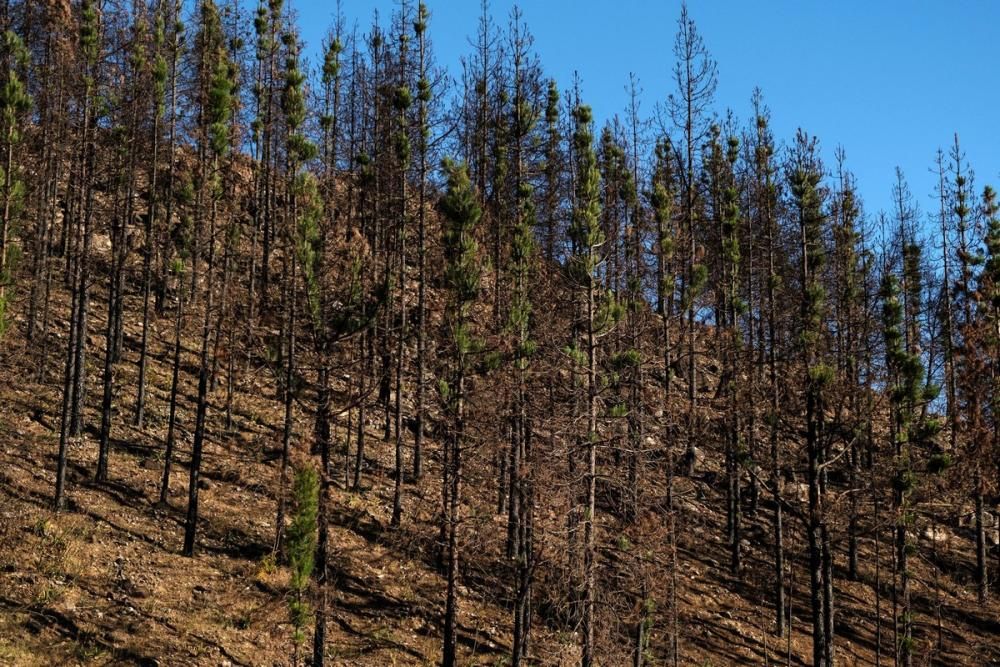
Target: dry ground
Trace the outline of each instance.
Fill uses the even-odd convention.
[[[156,506],[169,388],[170,317],[154,323],[146,429],[129,426],[134,390],[138,329],[128,324],[125,359],[119,366],[116,427],[109,484],[95,484],[96,434],[92,429],[69,447],[68,510],[57,515],[50,510],[58,439],[59,379],[66,322],[56,323],[45,383],[33,382],[36,347],[24,343],[22,322],[7,335],[0,366],[0,665],[289,665],[292,647],[287,608],[287,572],[271,560],[281,412],[264,368],[245,375],[238,394],[235,432],[223,435],[220,390],[212,397],[197,557],[180,556],[195,388],[184,372],[178,454],[167,507]],[[328,651],[333,665],[434,665],[439,657],[445,582],[435,564],[437,465],[432,455],[424,480],[408,485],[404,527],[388,528],[392,488],[390,443],[383,443],[371,423],[365,485],[360,494],[336,486],[331,531],[334,574]],[[747,574],[738,581],[726,573],[721,491],[703,478],[678,482],[684,523],[679,553],[680,641],[683,665],[806,664],[810,651],[804,550],[791,541],[794,631],[789,643],[770,634],[767,504],[747,520]],[[1000,607],[976,605],[971,578],[969,536],[957,533],[958,553],[935,561],[926,548],[915,566],[917,665],[1000,665]],[[510,638],[510,617],[497,563],[504,532],[503,520],[491,511],[490,471],[471,471],[468,489],[468,559],[460,622],[463,665],[504,665]],[[860,582],[849,583],[841,570],[837,600],[839,665],[874,664],[875,612],[871,540],[865,540]],[[575,664],[575,636],[538,624],[533,631],[539,665]],[[96,288],[90,351],[90,406],[98,403],[104,305]],[[653,664],[665,664],[666,615],[662,604],[653,624]],[[882,600],[882,665],[892,664],[889,593]],[[299,409],[298,433],[310,434],[310,416]],[[65,316],[65,294],[58,292],[55,311]],[[195,363],[193,335],[184,362]],[[99,414],[90,410],[86,423],[99,425]],[[942,597],[932,595],[934,581],[941,582]],[[297,445],[296,460],[309,455]],[[942,644],[937,647],[939,612]],[[132,293],[128,309],[139,307]]]

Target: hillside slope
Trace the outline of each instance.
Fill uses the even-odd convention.
[[[50,510],[58,439],[59,370],[65,337],[66,294],[59,289],[56,298],[56,343],[51,345],[46,382],[35,383],[34,354],[15,325],[3,347],[0,434],[0,665],[271,665],[289,664],[292,648],[287,606],[288,573],[271,558],[282,408],[265,369],[243,374],[236,401],[235,430],[225,434],[219,392],[213,398],[203,476],[202,530],[195,559],[180,556],[195,388],[183,372],[180,451],[172,479],[169,507],[157,506],[169,384],[170,317],[154,322],[148,421],[143,431],[128,426],[137,355],[138,327],[126,322],[125,359],[119,366],[119,395],[110,483],[93,482],[97,436],[92,430],[70,446],[69,510],[56,515]],[[389,528],[392,499],[392,448],[371,420],[363,489],[355,493],[338,478],[334,491],[332,613],[328,647],[334,665],[432,665],[439,659],[445,581],[436,563],[439,463],[433,441],[427,473],[418,484],[408,483],[404,526]],[[810,648],[804,545],[789,539],[793,632],[789,641],[773,637],[767,611],[769,554],[768,509],[763,499],[745,527],[745,573],[737,579],[728,575],[724,506],[717,465],[710,454],[700,461],[694,478],[678,478],[676,491],[684,528],[679,530],[677,580],[680,665],[807,664]],[[917,664],[1000,664],[1000,605],[978,606],[971,577],[971,536],[958,530],[947,534],[958,543],[936,562],[935,542],[925,540],[915,574]],[[466,484],[466,563],[460,620],[462,665],[503,665],[511,639],[509,579],[501,557],[506,521],[493,508],[493,474],[486,457],[472,458]],[[859,582],[838,578],[838,648],[841,664],[873,664],[876,629],[871,540],[864,540]],[[544,612],[536,615],[532,651],[540,665],[573,665],[579,660],[576,636],[545,624]],[[664,601],[653,615],[650,664],[667,664],[669,623]],[[561,519],[549,511],[542,519],[541,560],[558,560],[559,542],[552,536]],[[891,660],[890,592],[885,590],[882,603],[883,665]],[[654,536],[663,518],[650,511],[634,529]],[[90,407],[99,393],[98,354],[91,354]],[[296,432],[309,434],[313,416],[297,409]],[[185,340],[189,363],[197,345],[192,321]],[[104,319],[105,304],[95,297],[96,322]],[[303,462],[310,454],[299,444],[292,459]],[[662,582],[668,575],[661,562],[651,575]],[[138,307],[139,294],[132,292],[125,308]],[[624,646],[615,663],[627,664]],[[344,414],[337,428],[343,442]],[[932,579],[941,597],[931,597]],[[86,423],[100,421],[95,411]]]

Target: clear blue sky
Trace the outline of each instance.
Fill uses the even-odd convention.
[[[1000,184],[1000,2],[989,0],[830,0],[689,0],[689,11],[719,65],[718,112],[731,107],[740,119],[749,118],[751,91],[759,85],[771,110],[776,138],[788,142],[800,126],[819,137],[828,166],[832,166],[835,146],[845,147],[848,168],[855,173],[869,215],[889,207],[895,166],[901,167],[923,212],[937,210],[932,197],[936,178],[929,173],[938,146],[947,150],[956,131],[976,174],[977,192],[985,183]],[[630,72],[635,72],[643,88],[642,109],[647,114],[672,91],[673,41],[681,1],[677,0],[524,0],[520,4],[546,74],[568,88],[575,70],[581,74],[584,98],[600,121],[624,110],[627,100],[624,88]],[[430,31],[438,61],[456,74],[461,56],[471,53],[470,38],[475,35],[480,4],[478,0],[427,0],[431,13]],[[336,11],[333,0],[291,0],[310,51],[319,44]],[[394,0],[343,0],[343,10],[349,27],[356,23],[366,33],[376,9],[386,21],[397,4]],[[514,0],[492,0],[490,6],[496,22],[505,26]]]

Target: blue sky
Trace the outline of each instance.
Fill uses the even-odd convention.
[[[989,0],[944,2],[929,0],[787,0],[751,1],[689,0],[689,11],[719,66],[718,112],[731,107],[739,118],[749,118],[751,92],[759,85],[772,112],[773,129],[778,140],[790,141],[798,126],[819,137],[828,166],[832,168],[834,147],[844,146],[848,168],[855,173],[869,215],[890,207],[895,166],[901,167],[923,212],[938,208],[932,198],[937,177],[929,173],[938,147],[947,149],[956,131],[976,173],[977,192],[985,183],[1000,185],[1000,39],[1000,2]],[[519,3],[546,73],[566,88],[577,70],[582,78],[584,100],[592,106],[599,122],[625,109],[628,74],[634,71],[643,89],[642,110],[647,114],[672,91],[673,42],[680,0],[523,0]],[[427,0],[432,14],[430,32],[438,62],[457,74],[461,56],[470,54],[480,9],[479,0]],[[317,47],[332,21],[335,4],[329,0],[291,0],[310,50]],[[386,21],[398,3],[393,0],[344,0],[346,22],[366,32],[376,9]],[[491,0],[491,12],[498,23],[506,25],[513,0]]]

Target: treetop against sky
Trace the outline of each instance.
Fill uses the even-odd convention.
[[[901,168],[924,215],[936,211],[934,161],[937,148],[947,151],[957,132],[976,175],[977,186],[1000,182],[1000,139],[990,110],[1000,109],[1000,77],[992,76],[1000,63],[995,44],[995,27],[1000,21],[1000,4],[993,2],[797,2],[790,0],[760,3],[691,0],[689,11],[720,69],[714,110],[722,115],[730,108],[739,119],[749,118],[752,91],[759,86],[770,110],[776,138],[788,144],[800,127],[819,137],[828,168],[833,168],[835,147],[845,148],[847,168],[855,174],[869,216],[891,208],[896,166]],[[497,28],[505,28],[515,3],[520,6],[545,73],[566,90],[578,74],[584,99],[592,106],[598,124],[627,110],[629,74],[634,72],[640,87],[641,114],[656,123],[657,111],[673,88],[673,40],[681,2],[577,0],[492,0],[487,7]],[[472,55],[482,4],[474,0],[430,0],[430,37],[438,61],[454,78],[460,74],[462,59]],[[335,20],[336,4],[325,0],[294,0],[293,4],[311,61]],[[400,0],[352,0],[341,5],[347,30],[367,34],[377,11],[381,25],[387,26]]]

